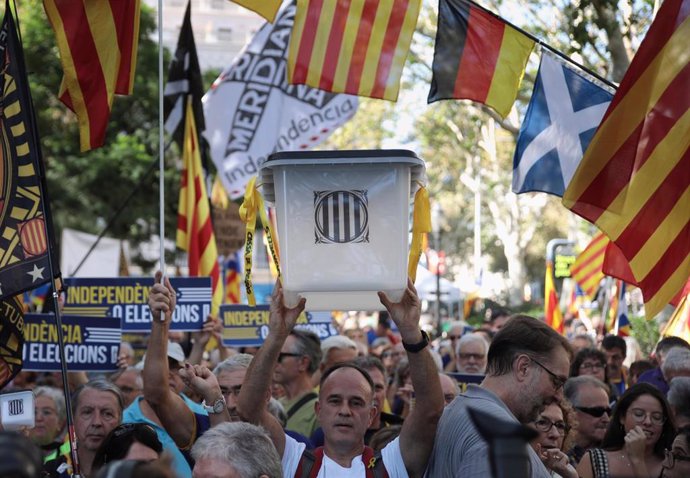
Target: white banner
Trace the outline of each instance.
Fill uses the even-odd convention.
[[[296,8],[292,1],[282,8],[273,24],[266,23],[230,67],[223,72],[203,98],[206,127],[205,136],[210,144],[211,155],[230,198],[235,199],[242,196],[247,182],[254,176],[269,154],[277,151],[306,150],[321,143],[335,130],[355,114],[358,104],[356,96],[329,93],[303,85],[288,85],[287,80],[287,51]]]

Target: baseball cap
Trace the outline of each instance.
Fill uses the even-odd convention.
[[[182,365],[186,359],[183,349],[179,343],[175,342],[168,341],[167,348],[167,356],[172,359],[178,362]],[[136,369],[143,370],[144,364],[146,357],[145,353],[141,361],[135,365]]]

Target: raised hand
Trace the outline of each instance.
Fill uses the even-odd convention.
[[[176,294],[167,276],[164,278],[164,282],[161,284],[162,272],[156,271],[154,284],[149,293],[148,303],[151,311],[152,317],[154,321],[161,321],[167,324],[171,322],[173,312],[176,305]]]
[[[402,297],[399,302],[392,302],[384,292],[378,292],[379,299],[388,311],[392,319],[398,327],[404,341],[408,342],[409,337],[420,337],[419,330],[419,324],[421,313],[421,304],[415,286],[408,277],[407,287]]]
[[[216,377],[206,366],[198,365],[192,365],[185,362],[185,367],[179,370],[179,374],[186,386],[201,395],[207,402],[215,399],[221,394],[220,387]]]
[[[286,337],[294,327],[298,318],[305,308],[306,299],[302,297],[296,306],[292,308],[287,308],[284,302],[282,286],[279,280],[275,285],[271,298],[271,302],[269,316],[269,329],[271,334],[278,334]]]

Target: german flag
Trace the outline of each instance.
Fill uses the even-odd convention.
[[[415,28],[422,0],[351,0],[347,1],[299,0],[289,48],[288,69],[288,81],[292,84],[304,84],[327,91],[397,101],[400,78]]]
[[[587,246],[577,257],[570,268],[571,276],[578,284],[589,299],[593,299],[595,294],[604,275],[602,268],[606,250],[609,239],[602,233],[600,232],[595,235]]]
[[[562,334],[564,329],[563,317],[559,306],[559,302],[554,282],[553,273],[553,265],[551,261],[547,261],[546,267],[545,280],[544,306],[545,310],[545,322],[555,330]]]
[[[690,275],[690,91],[687,86],[690,81],[690,50],[686,41],[690,36],[690,0],[667,0],[663,4],[630,66],[588,149],[563,197],[563,205],[595,224],[618,246],[629,263],[635,282],[642,290],[647,318],[653,317],[680,291]]]
[[[534,46],[534,41],[506,23],[499,17],[466,0],[440,0],[437,33],[432,69],[433,73],[428,101],[430,103],[443,99],[467,99],[490,106],[503,117],[507,116],[516,98],[529,56]]]
[[[133,90],[139,33],[140,0],[43,0],[45,10],[55,33],[64,73],[59,95],[61,101],[77,114],[80,130],[81,151],[86,151],[103,145],[114,94],[130,95]]]
[[[178,221],[176,235],[177,246],[188,253],[189,276],[211,277],[212,287],[212,314],[216,315],[223,300],[223,287],[220,280],[220,269],[216,242],[211,220],[211,215],[208,195],[206,191],[204,173],[202,167],[196,128],[192,106],[192,98],[188,97],[185,115],[185,131],[183,157],[183,167],[178,207]]]

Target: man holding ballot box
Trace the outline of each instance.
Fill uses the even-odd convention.
[[[266,409],[265,403],[270,399],[270,386],[272,373],[282,348],[306,302],[303,298],[295,308],[287,308],[283,301],[282,288],[278,282],[273,293],[269,321],[269,334],[250,366],[240,393],[238,408],[241,418],[267,429],[282,459],[284,477],[299,476],[380,476],[384,468],[389,477],[423,477],[433,445],[436,427],[444,406],[437,369],[428,347],[428,336],[419,328],[420,302],[412,282],[408,281],[407,287],[400,302],[392,303],[385,293],[379,292],[379,297],[398,327],[408,356],[412,380],[416,393],[416,405],[405,421],[400,436],[385,447],[379,454],[364,446],[364,436],[377,412],[374,400],[374,387],[370,376],[365,370],[351,363],[337,364],[324,372],[320,384],[319,396],[315,406],[316,413],[324,432],[324,447],[305,453],[305,446],[286,436],[278,421]]]

